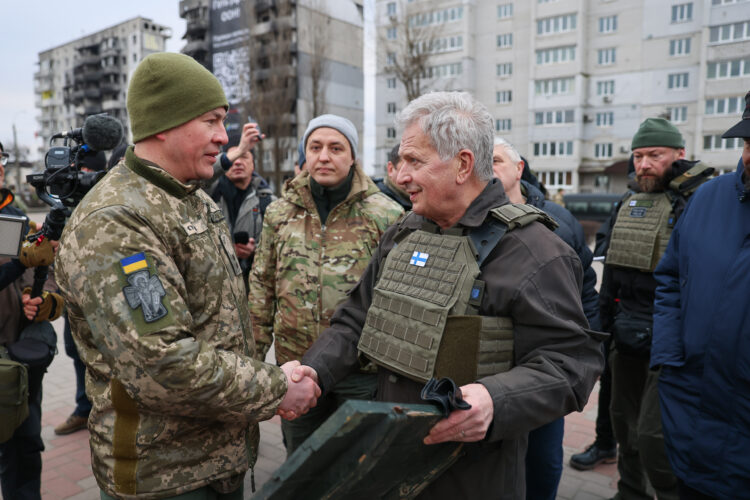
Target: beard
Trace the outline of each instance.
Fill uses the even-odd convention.
[[[664,191],[668,184],[664,175],[657,177],[649,176],[647,177],[636,175],[636,181],[638,185],[642,191],[648,193],[655,192]]]

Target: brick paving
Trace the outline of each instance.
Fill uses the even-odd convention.
[[[99,491],[91,471],[88,439],[90,434],[85,430],[66,436],[55,436],[54,427],[65,420],[74,409],[75,377],[72,360],[65,355],[62,332],[62,320],[57,320],[54,325],[58,333],[58,354],[53,361],[44,379],[43,390],[42,436],[45,444],[45,450],[43,454],[42,495],[43,500],[99,500]],[[564,469],[558,493],[558,500],[598,500],[611,498],[616,492],[617,473],[615,464],[601,465],[593,470],[583,472],[572,469],[568,464],[570,455],[583,449],[593,441],[598,395],[597,384],[584,411],[566,416],[565,423],[564,452]],[[269,421],[260,423],[261,437],[258,462],[255,468],[255,478],[256,488],[260,488],[283,462],[286,455],[282,442],[279,417],[275,417]],[[246,498],[251,496],[250,475],[248,474],[245,483]]]

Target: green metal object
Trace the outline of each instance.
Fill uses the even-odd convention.
[[[345,500],[384,499],[412,499],[426,486],[457,460],[462,449],[462,443],[448,443],[427,446],[421,442],[434,424],[443,418],[442,413],[435,406],[419,404],[405,404],[350,400],[340,407],[316,432],[312,434],[274,474],[252,500],[319,499]]]

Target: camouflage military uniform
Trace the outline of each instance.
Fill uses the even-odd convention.
[[[99,182],[76,209],[63,234],[57,259],[60,286],[67,300],[72,331],[87,371],[87,392],[93,404],[89,422],[93,470],[100,488],[114,497],[158,498],[178,495],[208,485],[225,494],[239,486],[245,471],[254,462],[258,436],[256,421],[271,417],[286,392],[286,379],[280,369],[253,360],[254,347],[250,333],[250,319],[239,268],[221,211],[197,185],[184,185],[153,164],[137,158],[130,147],[124,160]]]
[[[266,211],[260,245],[257,250],[250,282],[250,306],[253,323],[253,331],[259,354],[264,357],[275,337],[275,354],[279,363],[300,359],[312,343],[329,324],[336,307],[345,297],[346,292],[354,286],[366,267],[385,229],[397,220],[403,212],[399,205],[382,193],[360,168],[356,167],[349,196],[332,210],[324,227],[319,217],[309,186],[309,173],[304,173],[289,181],[281,199],[272,203]]]

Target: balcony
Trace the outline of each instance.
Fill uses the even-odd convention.
[[[97,82],[101,80],[103,72],[100,70],[96,70],[98,71],[89,71],[85,73],[84,74],[84,80],[87,82]]]
[[[120,55],[122,51],[120,47],[114,46],[116,47],[109,47],[102,49],[101,53],[101,57],[115,56],[119,56]]]
[[[209,51],[210,45],[207,40],[195,40],[188,42],[182,50],[183,53],[189,55],[194,56],[194,55],[202,52],[205,53]]]
[[[85,98],[95,100],[93,99],[98,99],[101,97],[101,93],[100,89],[96,88],[88,88],[84,90],[84,94]]]
[[[115,110],[124,110],[126,107],[126,102],[122,99],[107,99],[102,101],[102,110],[105,112],[109,112]]]
[[[185,35],[184,34],[183,39],[194,37],[201,37],[205,34],[209,27],[209,23],[207,19],[199,18],[187,23],[187,27]]]
[[[88,65],[100,65],[101,56],[97,55],[93,55],[89,54],[90,55],[82,55],[75,59],[74,64],[74,69],[80,68],[80,67]]]

